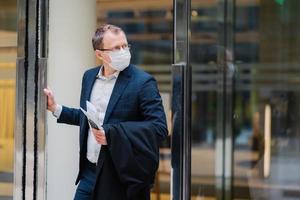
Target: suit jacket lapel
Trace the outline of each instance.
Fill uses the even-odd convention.
[[[109,103],[107,107],[103,124],[107,123],[107,121],[109,118],[113,110],[113,109],[127,86],[127,85],[129,82],[131,77],[130,70],[130,66],[123,71],[121,72],[120,73],[117,79],[113,90],[110,98]]]
[[[89,100],[93,86],[100,69],[100,67],[99,67],[94,69],[91,71],[92,72],[87,74],[87,77],[85,77],[84,87],[82,93],[83,91],[83,99],[82,97],[83,103],[82,108],[86,110],[86,100]],[[80,139],[80,140],[81,150],[85,144],[86,145],[88,144],[85,142],[88,134],[88,131],[83,131],[82,134],[82,139]],[[85,116],[83,123],[83,130],[88,130],[88,122],[86,117]]]
[[[86,80],[87,82],[86,81],[85,101],[87,100],[89,101],[91,95],[92,89],[98,74],[100,69],[100,66],[99,68],[95,68],[88,76],[87,78],[86,76]],[[86,104],[85,102],[84,107],[86,110]]]

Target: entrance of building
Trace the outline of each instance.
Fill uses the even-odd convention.
[[[300,117],[300,77],[300,30],[299,13],[300,3],[296,0],[146,0],[105,0],[87,1],[59,0],[45,1],[21,1],[18,10],[18,42],[6,42],[7,34],[16,40],[16,30],[10,27],[3,17],[0,21],[6,31],[0,30],[0,71],[0,79],[7,77],[13,79],[12,84],[7,84],[7,80],[0,80],[0,95],[9,89],[10,94],[0,96],[0,108],[9,108],[11,112],[0,109],[0,199],[72,199],[75,189],[74,182],[77,171],[78,155],[78,129],[57,125],[52,115],[45,113],[45,100],[41,90],[48,85],[55,91],[58,100],[64,104],[78,106],[81,78],[85,70],[98,64],[95,60],[90,42],[91,37],[96,27],[103,23],[111,23],[122,27],[127,34],[132,50],[132,62],[156,77],[167,116],[170,136],[160,147],[160,164],[151,198],[155,200],[246,199],[300,199],[300,129],[298,121]],[[17,91],[16,101],[15,132],[12,132],[12,120],[5,122],[2,118],[11,119],[13,96],[11,91],[15,87]],[[12,192],[12,167],[13,137],[15,141],[14,198]],[[18,52],[17,66],[11,63],[7,56]],[[1,155],[6,147],[10,148],[5,159]],[[17,71],[17,77],[12,76],[13,69]],[[3,140],[4,136],[9,138],[9,144]],[[64,76],[71,70],[72,76]]]
[[[299,93],[297,82],[300,72],[298,67],[299,58],[295,53],[300,51],[297,41],[299,37],[293,28],[298,15],[295,8],[299,8],[300,4],[295,1],[256,1],[252,0],[202,1],[193,0],[189,1],[175,0],[174,11],[174,50],[173,79],[172,83],[173,91],[173,132],[172,139],[173,199],[300,199],[300,176],[295,172],[299,170],[300,155],[299,151],[300,133],[298,129],[299,109],[298,103]]]

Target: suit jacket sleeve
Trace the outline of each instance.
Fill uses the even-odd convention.
[[[142,117],[140,121],[128,121],[115,124],[107,124],[103,125],[106,135],[109,151],[121,182],[127,186],[127,197],[130,199],[136,196],[145,189],[150,188],[153,183],[155,175],[159,162],[159,148],[158,143],[167,136],[167,130],[165,114],[163,109],[161,97],[160,96],[154,79],[150,79],[144,84],[139,92],[139,108]]]
[[[64,106],[63,105],[62,110],[60,117],[57,120],[58,123],[65,123],[71,125],[75,125],[79,126],[80,117],[80,113],[81,111],[79,109],[71,108]]]

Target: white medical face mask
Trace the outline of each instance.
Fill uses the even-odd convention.
[[[109,57],[110,55],[111,62],[109,63],[112,68],[118,71],[122,71],[128,66],[130,62],[131,56],[129,49],[121,49],[121,50],[114,52],[109,52]]]

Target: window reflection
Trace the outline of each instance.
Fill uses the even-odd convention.
[[[173,0],[157,0],[153,1],[145,0],[135,1],[131,0],[125,1],[107,1],[97,0],[97,25],[105,23],[109,23],[114,24],[122,28],[126,33],[128,41],[131,45],[131,50],[132,54],[131,63],[135,64],[151,74],[156,78],[163,101],[163,103],[167,117],[169,129],[171,126],[171,95],[171,70],[173,46]],[[168,139],[161,144],[160,153],[160,164],[151,196],[153,200],[165,199],[170,199],[170,162],[171,158],[170,151],[170,140]]]
[[[217,86],[218,82],[218,45],[218,9],[216,1],[192,1],[191,20],[191,28],[190,59],[192,66],[192,127],[191,131],[192,141],[192,165],[191,190],[192,198],[199,199],[215,199],[217,194],[216,187],[217,182],[216,169],[217,164],[216,161],[217,155],[216,150],[217,128],[220,120],[218,117],[217,113],[219,113]]]
[[[300,38],[298,33],[299,29],[299,12],[300,2],[296,1],[252,1],[252,4],[242,7],[236,6],[235,41],[236,45],[235,60],[239,72],[236,81],[235,107],[234,112],[236,116],[234,122],[235,129],[234,176],[234,199],[244,198],[259,199],[300,199],[300,182],[299,170],[300,157],[299,153],[300,135],[298,122],[299,118],[299,91],[298,80],[300,70],[299,66]],[[241,188],[246,188],[246,192],[242,192]],[[237,4],[243,1],[236,0]]]
[[[16,31],[17,21],[17,1],[1,1],[0,4],[1,9],[0,22],[0,156],[0,199],[12,199],[13,190],[14,148],[14,125],[15,103],[15,65],[17,52],[16,48],[17,44],[17,35]]]
[[[298,121],[299,117],[299,56],[300,51],[299,44],[299,13],[300,1],[270,1],[242,0],[230,1],[226,3],[235,2],[235,12],[233,22],[234,39],[233,44],[226,44],[229,46],[234,45],[234,52],[227,51],[219,45],[224,33],[218,29],[222,26],[224,8],[215,1],[201,1],[193,0],[192,4],[191,17],[191,30],[190,57],[192,68],[192,196],[198,198],[209,198],[214,199],[221,198],[219,192],[225,188],[217,188],[223,185],[219,180],[227,169],[221,169],[225,167],[219,159],[231,157],[223,150],[218,152],[220,143],[224,142],[225,135],[222,141],[217,139],[219,132],[229,132],[221,129],[223,121],[227,123],[226,114],[220,114],[223,110],[218,108],[224,99],[218,98],[219,84],[222,79],[218,74],[219,67],[224,65],[228,71],[226,78],[231,80],[222,91],[228,95],[225,99],[233,98],[233,126],[231,131],[234,144],[233,153],[233,199],[300,199],[300,176],[298,176],[300,158],[299,149],[300,137]],[[224,52],[225,58],[219,55],[218,52]],[[232,106],[226,100],[224,106]],[[230,89],[228,86],[233,87],[233,93],[229,93]],[[220,60],[230,58],[229,62]],[[227,30],[231,28],[227,23]]]

